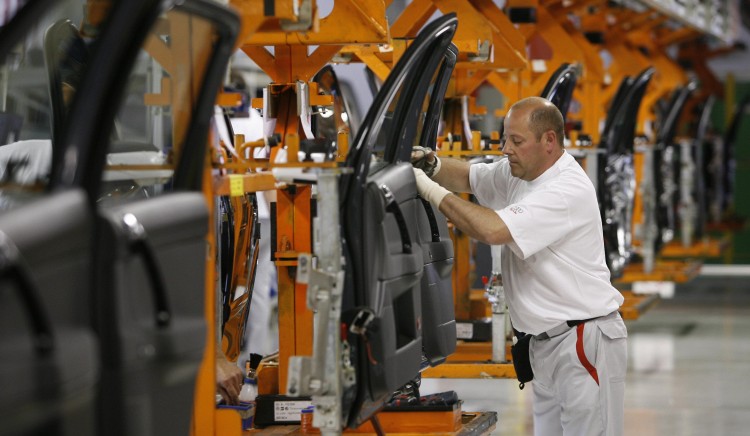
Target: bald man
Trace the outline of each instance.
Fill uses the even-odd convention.
[[[611,284],[605,260],[601,221],[594,186],[578,163],[563,147],[564,127],[563,117],[555,106],[543,98],[530,97],[513,104],[504,121],[504,159],[490,164],[470,164],[463,161],[438,157],[428,150],[413,153],[418,192],[451,220],[456,227],[478,240],[491,245],[502,245],[501,268],[508,307],[517,339],[528,335],[529,358],[534,377],[532,384],[534,394],[533,409],[535,435],[619,435],[623,434],[624,386],[627,360],[626,327],[617,311],[624,298]],[[450,192],[470,192],[478,199],[479,205],[462,199]]]

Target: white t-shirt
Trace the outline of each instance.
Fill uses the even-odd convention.
[[[565,152],[555,164],[536,179],[528,182],[512,176],[507,158],[490,164],[475,164],[470,167],[470,183],[472,191],[481,204],[496,211],[508,227],[514,241],[503,246],[501,264],[505,293],[513,325],[517,330],[537,335],[570,320],[579,320],[602,316],[617,310],[623,301],[622,294],[611,285],[609,271],[606,265],[601,222],[595,190],[589,178],[571,155]]]

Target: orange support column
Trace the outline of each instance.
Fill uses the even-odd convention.
[[[312,253],[312,229],[311,188],[307,186],[297,186],[297,194],[294,199],[294,248],[297,253]],[[295,279],[294,294],[295,315],[296,319],[295,328],[295,350],[294,355],[313,355],[313,312],[307,308],[306,295],[308,285],[296,283]],[[280,384],[283,393],[286,388],[286,375],[284,374]]]
[[[207,246],[204,297],[205,301],[204,310],[204,315],[206,323],[206,344],[203,357],[196,380],[192,421],[190,434],[194,436],[211,436],[218,434],[229,436],[241,436],[241,425],[239,415],[231,410],[216,409],[216,359],[217,341],[216,294],[217,290],[216,239],[213,214],[211,214],[206,239]],[[203,193],[207,203],[208,210],[215,211],[214,200],[215,196],[211,163],[211,159],[206,159],[206,165],[204,171]]]
[[[642,238],[645,231],[646,222],[644,212],[642,185],[644,176],[644,171],[650,171],[644,167],[648,162],[646,162],[645,153],[647,152],[646,147],[653,147],[649,144],[636,144],[633,163],[635,174],[636,192],[634,200],[631,235],[633,235],[632,243],[634,247],[639,248],[642,246]]]
[[[297,253],[311,252],[310,212],[310,188],[306,186],[302,187],[293,186],[287,189],[277,191],[276,222],[277,235],[276,240],[276,262],[278,273],[279,335],[279,389],[281,394],[286,391],[287,368],[286,364],[292,355],[312,355],[312,312],[306,308],[306,286],[296,282]]]
[[[206,238],[207,250],[204,296],[205,300],[204,313],[207,327],[206,338],[206,347],[196,381],[191,431],[191,435],[213,435],[214,431],[216,384],[216,313],[216,236],[212,214]],[[204,183],[203,189],[209,210],[214,210],[214,196],[212,183]],[[204,180],[212,180],[210,164],[210,159],[206,159],[207,163],[204,173]]]

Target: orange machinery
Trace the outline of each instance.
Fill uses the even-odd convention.
[[[332,97],[318,95],[317,88],[310,80],[346,44],[384,44],[389,42],[384,2],[338,1],[329,16],[319,19],[315,1],[303,1],[300,6],[290,0],[275,0],[271,13],[266,9],[270,4],[251,0],[233,0],[229,3],[240,13],[244,26],[240,38],[240,48],[258,64],[271,78],[266,101],[253,101],[254,107],[266,105],[265,115],[276,118],[275,132],[281,136],[280,147],[273,147],[271,158],[264,160],[235,158],[222,160],[215,156],[212,167],[206,169],[213,183],[203,187],[210,206],[216,195],[243,195],[247,192],[275,189],[277,206],[275,218],[277,233],[275,262],[278,269],[279,311],[279,359],[281,364],[268,383],[260,385],[286,392],[287,363],[292,355],[312,355],[312,313],[306,305],[306,285],[297,283],[295,273],[299,254],[311,252],[311,187],[279,184],[268,170],[272,167],[336,167],[336,162],[316,164],[297,161],[299,138],[303,131],[298,114],[298,101],[305,101],[309,105],[332,105]],[[209,326],[209,341],[196,392],[193,433],[197,435],[241,435],[239,415],[232,411],[216,409],[214,401],[215,383],[214,351],[216,346],[215,289],[215,235],[209,235],[208,272],[206,286],[206,316]],[[286,164],[272,163],[278,150],[283,146],[287,148],[288,158]],[[262,143],[246,143],[243,138],[237,138],[238,150],[262,146]],[[339,153],[345,154],[349,137],[339,135]],[[230,103],[233,96],[225,94],[220,97],[220,103]],[[339,26],[344,21],[358,25]],[[273,46],[273,54],[265,48]]]

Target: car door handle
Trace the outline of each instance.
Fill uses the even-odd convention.
[[[430,227],[431,237],[432,242],[441,242],[441,237],[438,226],[436,217],[431,205],[428,201],[421,197],[418,197],[421,202],[422,203],[426,213]]]
[[[164,327],[168,326],[171,320],[171,314],[166,286],[158,265],[154,251],[149,242],[144,228],[135,215],[128,213],[123,216],[122,221],[124,228],[128,234],[129,242],[129,248],[132,253],[141,257],[144,261],[153,293],[155,308],[156,308],[155,319],[158,327]]]
[[[405,218],[401,209],[392,192],[388,186],[383,184],[379,187],[386,201],[386,212],[393,214],[397,222],[402,244],[402,251],[408,254],[412,253],[412,244]]]
[[[41,303],[40,297],[30,269],[24,261],[16,245],[4,232],[0,231],[0,279],[9,279],[18,283],[17,289],[23,305],[30,319],[34,337],[34,349],[39,357],[50,354],[54,349],[54,340],[51,323]]]

